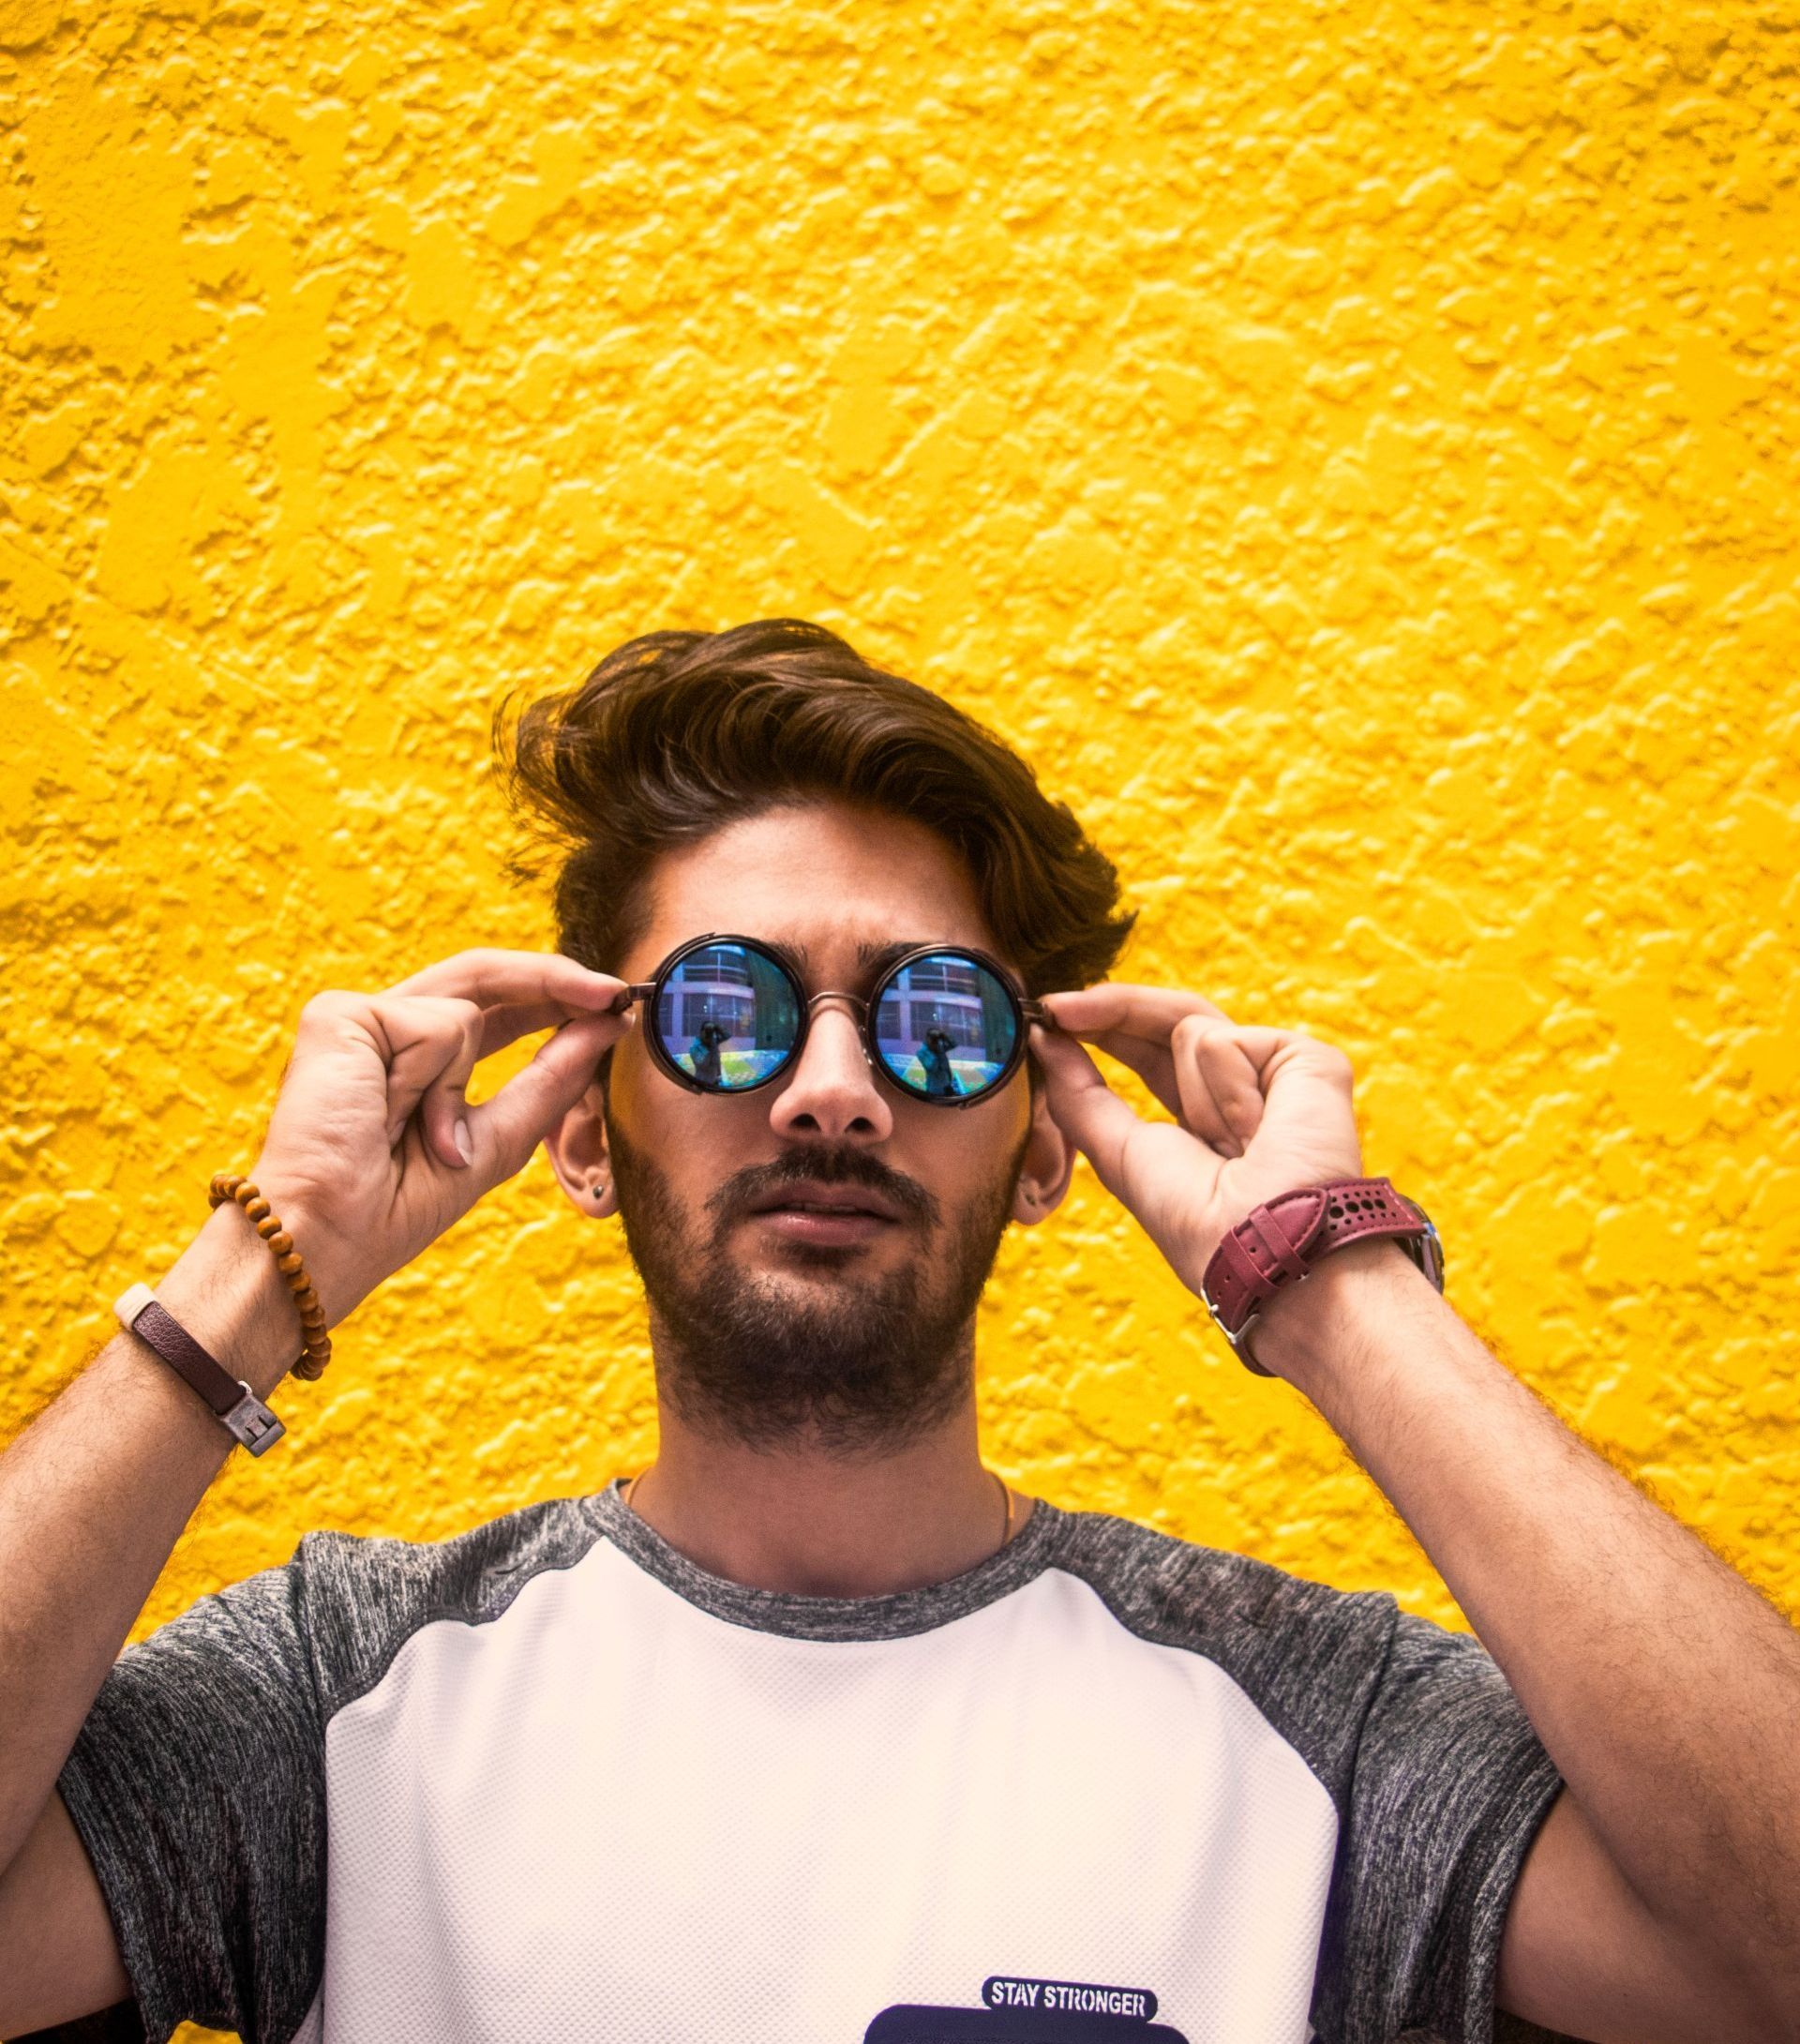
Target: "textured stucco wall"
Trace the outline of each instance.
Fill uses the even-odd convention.
[[[503,686],[566,680],[636,630],[811,614],[996,723],[1120,858],[1144,921],[1124,971],[1203,987],[1236,1017],[1307,1027],[1354,1055],[1367,1164],[1427,1204],[1447,1238],[1452,1300],[1521,1372],[1781,1595],[1798,1596],[1795,1265],[1800,1247],[1797,540],[1800,8],[1792,0],[1188,6],[1033,4],[316,6],[4,2],[6,348],[4,1194],[8,1337],[0,1430],[11,1431],[98,1346],[123,1285],[158,1272],[202,1217],[208,1171],[250,1157],[300,1002],[323,984],[378,985],[468,942],[540,943],[546,917],[502,888],[484,727]],[[540,1160],[343,1327],[328,1378],[278,1398],[293,1434],[268,1464],[232,1463],[162,1579],[145,1628],[325,1525],[431,1537],[640,1463],[653,1447],[646,1345],[618,1236],[571,1219]],[[1249,1375],[1086,1174],[1064,1219],[1009,1246],[983,1320],[983,1407],[996,1463],[1059,1502],[1117,1509],[1460,1622],[1423,1556],[1300,1400]]]

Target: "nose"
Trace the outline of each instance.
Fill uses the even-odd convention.
[[[805,1045],[786,1084],[779,1089],[771,1109],[771,1125],[776,1135],[790,1138],[860,1139],[871,1144],[887,1138],[892,1132],[892,1110],[868,1062],[855,1010],[845,997],[826,996],[813,1005]]]

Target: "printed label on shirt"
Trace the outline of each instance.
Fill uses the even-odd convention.
[[[1108,2014],[1148,2021],[1154,2017],[1158,2006],[1155,1993],[1146,1990],[997,1976],[984,1982],[982,2000],[988,2007],[1019,2007],[1058,2012]]]
[[[992,1976],[983,1983],[979,2008],[900,2004],[881,2011],[866,2029],[863,2044],[1187,2044],[1178,2031],[1152,2021],[1159,2004],[1149,1990],[1011,1976]]]

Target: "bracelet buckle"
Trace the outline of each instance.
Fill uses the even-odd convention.
[[[252,1390],[247,1381],[238,1379],[245,1396],[228,1411],[218,1416],[222,1423],[252,1456],[261,1456],[280,1438],[286,1430],[282,1421]]]

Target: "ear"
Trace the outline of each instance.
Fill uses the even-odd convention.
[[[543,1137],[543,1146],[559,1182],[573,1205],[586,1216],[602,1219],[618,1211],[617,1191],[609,1155],[603,1089],[596,1081],[566,1113],[559,1123]]]
[[[1050,1113],[1046,1090],[1034,1066],[1030,1077],[1030,1121],[1021,1170],[1013,1199],[1012,1218],[1027,1226],[1042,1222],[1061,1204],[1072,1181],[1077,1151]]]

